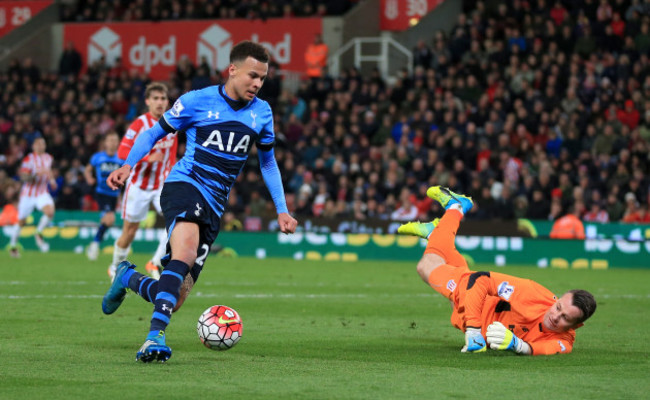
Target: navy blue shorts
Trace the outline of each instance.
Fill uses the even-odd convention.
[[[183,182],[171,182],[164,184],[161,194],[161,206],[169,238],[177,221],[186,221],[198,224],[199,228],[199,246],[197,250],[197,258],[195,264],[190,271],[195,283],[212,246],[218,235],[220,227],[220,218],[212,209],[201,193],[191,184]],[[168,242],[167,251],[171,258],[171,250]]]
[[[98,210],[103,213],[111,212],[115,212],[116,207],[118,198],[117,196],[112,196],[99,193],[95,191],[94,197],[98,205]]]

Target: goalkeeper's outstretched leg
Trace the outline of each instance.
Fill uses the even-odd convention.
[[[427,189],[427,195],[441,204],[447,210],[442,218],[433,221],[429,223],[411,222],[400,226],[397,233],[427,238],[428,242],[425,252],[417,266],[417,271],[420,277],[435,290],[449,299],[454,286],[448,282],[458,282],[457,277],[470,270],[464,258],[455,247],[455,238],[462,216],[473,207],[473,201],[468,197],[454,193],[446,188],[435,186]]]

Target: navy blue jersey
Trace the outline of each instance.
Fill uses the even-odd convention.
[[[100,194],[115,197],[119,196],[119,190],[113,190],[107,185],[106,181],[110,173],[118,169],[123,165],[124,161],[118,157],[117,153],[111,156],[110,156],[105,152],[97,152],[90,158],[90,165],[93,166],[95,175],[97,182],[95,191]]]
[[[186,150],[184,156],[173,168],[165,182],[188,182],[199,190],[219,217],[223,214],[230,190],[246,161],[254,142],[262,151],[272,148],[275,139],[272,112],[268,103],[256,97],[249,102],[240,102],[230,99],[225,93],[222,85],[189,92],[180,97],[175,103],[172,108],[165,112],[159,123],[166,132],[185,131],[187,138]]]

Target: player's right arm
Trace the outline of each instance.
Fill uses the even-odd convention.
[[[110,188],[114,190],[122,186],[129,177],[132,167],[136,165],[153,147],[157,141],[167,135],[167,133],[158,122],[153,127],[139,134],[123,166],[111,173],[107,179],[107,183]]]
[[[487,296],[499,297],[503,301],[511,303],[518,302],[534,302],[537,297],[537,292],[533,287],[541,286],[528,279],[520,278],[505,274],[489,271],[473,272],[469,277],[465,295],[461,305],[465,307],[464,319],[467,326],[482,328],[482,314]]]
[[[498,321],[486,322],[490,326],[482,327],[482,315],[487,296],[499,297],[500,301],[519,305],[525,307],[526,304],[535,304],[548,296],[546,288],[531,280],[494,272],[475,272],[470,276],[464,298],[461,305],[465,308],[464,318],[466,327],[487,328],[487,342],[493,350],[511,350],[521,354],[535,355],[565,353],[571,352],[573,343],[570,334],[566,333],[536,338],[527,338],[525,342],[519,338],[511,331]]]
[[[494,272],[481,271],[472,273],[469,277],[465,293],[458,307],[464,307],[464,316],[466,343],[465,350],[469,352],[484,351],[486,344],[482,334],[488,326],[483,326],[482,314],[488,296],[499,297],[501,301],[507,302],[524,301],[533,301],[530,286],[535,283],[529,280]],[[497,332],[493,330],[493,334],[497,333],[503,336],[504,341],[509,337],[506,332]],[[509,340],[505,347],[511,344]],[[497,347],[503,345],[498,342]]]
[[[117,153],[118,157],[122,160],[126,160],[137,139],[139,133],[144,131],[144,124],[141,117],[135,120],[129,127],[120,142]],[[147,161],[154,162],[160,160],[151,160],[151,155],[145,155],[140,161]]]
[[[564,354],[570,353],[573,347],[574,335],[568,332],[545,335],[543,338],[531,339],[524,341],[516,336],[513,332],[504,326],[501,322],[495,321],[487,327],[487,341],[491,348],[495,350],[507,350],[526,355],[541,355]]]
[[[487,343],[482,333],[482,322],[481,315],[487,296],[491,295],[496,297],[497,293],[496,283],[493,278],[494,273],[489,272],[479,271],[471,274],[468,280],[466,291],[464,297],[459,305],[465,309],[464,317],[465,335],[465,344],[461,350],[463,352],[477,353],[486,351],[487,347]]]
[[[167,110],[159,121],[151,128],[139,134],[123,166],[110,174],[107,180],[107,185],[113,189],[121,187],[129,176],[131,170],[145,155],[149,153],[157,141],[170,133],[189,127],[193,122],[195,92],[188,92],[180,97],[174,104],[171,109]]]
[[[571,353],[572,351],[573,342],[568,340],[564,337],[557,337],[557,338],[532,341],[527,342],[531,348],[531,355],[542,355],[565,354]]]

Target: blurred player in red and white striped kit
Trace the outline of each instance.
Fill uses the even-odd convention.
[[[39,250],[43,252],[49,251],[49,245],[42,239],[42,232],[52,219],[55,211],[54,202],[49,192],[48,186],[55,190],[57,185],[52,174],[51,168],[53,159],[51,155],[45,152],[46,148],[46,141],[40,137],[35,139],[32,145],[33,152],[27,155],[22,161],[19,171],[20,178],[23,183],[18,206],[18,216],[19,222],[15,225],[10,239],[9,252],[12,257],[19,257],[18,240],[21,230],[30,214],[36,209],[40,210],[43,214],[40,219],[34,237]]]
[[[124,222],[121,236],[115,241],[113,260],[109,268],[109,275],[113,280],[115,268],[120,262],[126,259],[140,223],[145,219],[149,210],[149,205],[152,204],[159,215],[162,215],[160,204],[160,195],[164,181],[175,163],[178,144],[177,133],[170,133],[156,143],[153,149],[139,162],[135,165],[127,182],[123,198],[122,218]],[[118,151],[119,158],[126,159],[138,135],[153,126],[167,109],[169,105],[168,87],[161,83],[153,82],[146,87],[145,94],[145,102],[148,108],[148,112],[138,117],[129,127],[120,144]],[[146,268],[155,280],[160,277],[160,259],[166,253],[167,235],[161,235],[159,239],[159,245],[151,260],[147,264]]]

